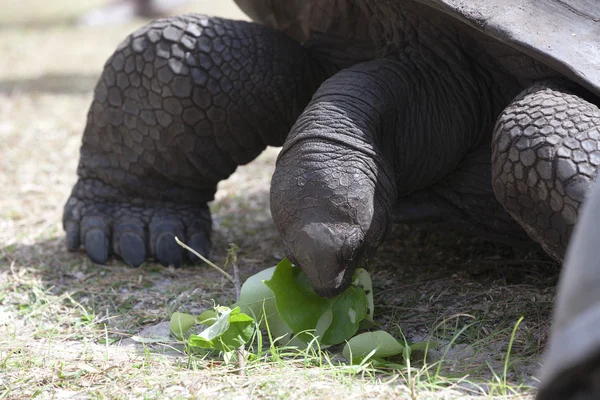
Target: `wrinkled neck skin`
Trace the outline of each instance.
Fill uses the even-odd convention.
[[[274,28],[285,33],[311,51],[315,59],[339,69],[347,67],[359,62],[373,59],[376,55],[376,50],[370,32],[370,25],[358,1],[350,0],[235,0],[236,4],[253,20],[260,23]]]
[[[382,242],[388,228],[391,211],[396,195],[393,166],[384,154],[380,134],[384,129],[381,122],[391,120],[394,113],[390,103],[379,98],[393,95],[373,92],[363,86],[365,78],[375,85],[371,78],[376,77],[351,68],[339,73],[323,84],[294,126],[279,156],[271,187],[271,205],[272,215],[290,259],[303,269],[316,292],[324,296],[334,296],[349,285],[354,268]],[[375,86],[377,90],[386,86]]]
[[[380,58],[400,53],[409,54],[419,54],[423,61],[433,69],[439,69],[441,64],[459,78],[463,77],[465,83],[475,75],[479,76],[476,84],[485,86],[489,89],[490,101],[495,108],[502,108],[524,88],[534,81],[557,75],[543,65],[509,46],[480,32],[449,15],[423,4],[417,0],[356,0],[369,23],[370,31]]]
[[[386,55],[372,61],[359,63],[336,74],[324,82],[292,129],[279,156],[271,187],[271,207],[273,216],[289,258],[303,269],[316,292],[325,296],[335,296],[349,285],[353,272],[382,242],[392,223],[392,212],[399,198],[432,186],[457,167],[468,152],[488,141],[495,117],[518,89],[516,82],[500,89],[493,83],[498,79],[493,74],[503,74],[501,66],[481,64],[492,63],[474,41],[461,32],[445,17],[438,20],[436,16],[397,9],[398,23],[390,30],[383,26],[374,39],[394,43],[393,47],[380,48]],[[365,11],[376,15],[364,1]]]

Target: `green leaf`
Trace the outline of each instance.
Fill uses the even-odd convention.
[[[229,327],[229,317],[232,311],[230,310],[220,314],[214,324],[207,328],[198,335],[190,335],[189,342],[191,346],[204,348],[208,349],[212,349],[216,348],[215,340],[223,334]]]
[[[377,331],[373,332],[368,332],[360,334],[350,339],[343,349],[343,355],[353,363],[361,360],[368,356],[378,359],[385,357],[393,356],[402,353],[404,350],[404,346],[398,342],[395,338],[385,331]]]
[[[286,259],[279,263],[272,275],[265,283],[274,293],[276,309],[284,323],[305,342],[312,340],[312,335],[304,332],[312,332],[321,338],[322,345],[331,345],[341,343],[355,334],[358,330],[361,323],[367,315],[368,299],[364,290],[356,286],[352,286],[339,295],[332,299],[324,298],[316,294],[310,285],[305,275],[300,269],[293,266],[290,261]],[[355,277],[355,282],[364,286],[372,292],[372,286],[367,272],[363,270]]]
[[[259,322],[261,329],[268,329],[273,339],[286,345],[293,333],[292,329],[285,323],[278,313],[274,293],[264,282],[272,277],[276,267],[271,267],[256,274],[247,279],[240,291],[240,296],[236,306],[240,307],[242,312],[252,316]],[[301,343],[296,343],[296,345],[301,345]]]
[[[301,271],[300,268],[295,268],[289,260],[284,259],[277,266],[270,280],[264,282],[271,289],[275,296],[276,307],[279,314],[282,319],[302,341],[311,341],[311,335],[302,332],[311,331],[315,329],[320,318],[330,306],[330,300],[319,296],[314,292],[304,274],[300,275]]]
[[[293,334],[298,336],[287,344],[303,347],[317,335],[323,345],[328,345],[340,343],[354,335],[361,326],[375,326],[372,321],[373,307],[372,284],[368,273],[363,269],[357,270],[351,287],[333,299],[323,298],[316,294],[310,285],[305,274],[298,268],[294,267],[289,260],[284,259],[275,267],[269,268],[249,278],[241,288],[239,301],[235,304],[245,313],[254,316],[262,329],[268,327],[272,337],[282,343],[289,341]]]
[[[367,317],[360,322],[359,329],[360,330],[365,330],[374,328],[379,327],[379,324],[375,323],[374,321],[370,321],[366,318],[369,318]]]
[[[189,341],[190,345],[207,349],[216,349],[227,352],[240,347],[246,343],[251,338],[254,331],[255,323],[253,318],[240,312],[240,308],[237,307],[232,310],[227,308],[223,308],[215,323],[197,335],[191,335]]]
[[[198,316],[196,318],[196,323],[198,324],[202,324],[208,327],[214,324],[216,321],[218,317],[217,312],[213,309],[208,309],[203,312]]]
[[[317,337],[322,338],[325,333],[330,327],[332,323],[334,318],[333,313],[333,309],[329,308],[322,314],[318,321],[313,334]]]
[[[238,312],[234,314],[233,311],[230,315],[229,322],[229,327],[220,337],[217,342],[217,348],[224,351],[236,349],[247,343],[251,338],[255,328],[255,322],[253,318],[245,314],[239,312],[239,308],[235,308]]]
[[[176,312],[171,315],[170,324],[170,330],[173,335],[181,341],[185,337],[192,326],[196,324],[196,318],[190,314],[184,313]]]
[[[353,276],[353,285],[354,285],[364,290],[366,296],[367,306],[367,312],[364,320],[372,323],[372,326],[368,327],[376,326],[373,319],[374,311],[374,303],[372,281],[368,272],[363,268],[357,268]]]
[[[240,291],[240,295],[236,305],[240,307],[241,311],[254,316],[256,320],[260,322],[260,326],[264,327],[265,320],[261,318],[263,315],[269,318],[277,314],[277,310],[275,302],[275,296],[269,287],[262,281],[271,279],[276,267],[271,267],[260,272],[248,278],[242,286]]]
[[[322,343],[331,345],[341,343],[350,338],[358,331],[360,323],[367,314],[367,300],[364,290],[355,286],[350,286],[349,288],[333,299],[331,299],[330,307],[332,311],[333,318],[331,324],[322,337]]]

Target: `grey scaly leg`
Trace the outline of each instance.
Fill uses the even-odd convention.
[[[578,218],[579,209],[590,189],[600,164],[600,110],[597,105],[577,95],[578,89],[563,82],[546,81],[535,84],[515,98],[499,117],[493,139],[492,177],[494,190],[498,199],[534,240],[538,241],[547,252],[559,260],[563,258],[573,229]]]
[[[91,260],[104,264],[112,252],[119,255],[129,264],[138,265],[151,256],[164,264],[180,264],[187,256],[172,238],[178,236],[202,253],[207,253],[210,245],[211,218],[207,205],[213,198],[217,183],[235,171],[236,167],[252,160],[268,145],[281,145],[296,119],[326,75],[321,65],[313,60],[306,50],[282,33],[257,24],[194,15],[157,20],[134,33],[123,42],[108,61],[96,88],[84,134],[78,171],[79,178],[65,207],[63,220],[69,249],[76,249],[83,244]]]

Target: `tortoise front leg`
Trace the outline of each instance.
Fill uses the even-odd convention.
[[[113,253],[135,267],[151,257],[165,264],[179,265],[189,256],[175,242],[173,236],[178,236],[205,255],[210,246],[211,218],[207,205],[213,198],[218,182],[228,177],[240,165],[250,162],[269,145],[281,145],[299,114],[325,76],[323,64],[315,61],[307,50],[282,33],[257,24],[196,15],[188,15],[158,20],[140,29],[125,40],[107,62],[95,92],[84,134],[78,171],[79,178],[65,207],[63,221],[69,249],[76,250],[82,245],[93,262],[104,264]]]
[[[533,239],[540,243],[549,254],[559,260],[563,258],[574,226],[578,218],[580,207],[590,189],[600,164],[600,110],[597,105],[576,94],[584,90],[560,81],[547,81],[535,84],[517,96],[501,114],[496,125],[492,146],[492,177],[494,190],[497,198]]]

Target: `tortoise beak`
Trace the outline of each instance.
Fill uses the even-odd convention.
[[[333,297],[344,291],[351,283],[353,273],[357,266],[359,257],[355,257],[362,253],[362,240],[358,240],[363,236],[359,228],[350,228],[341,224],[314,222],[304,226],[296,237],[293,247],[291,259],[306,273],[309,282],[317,294],[324,297]]]

